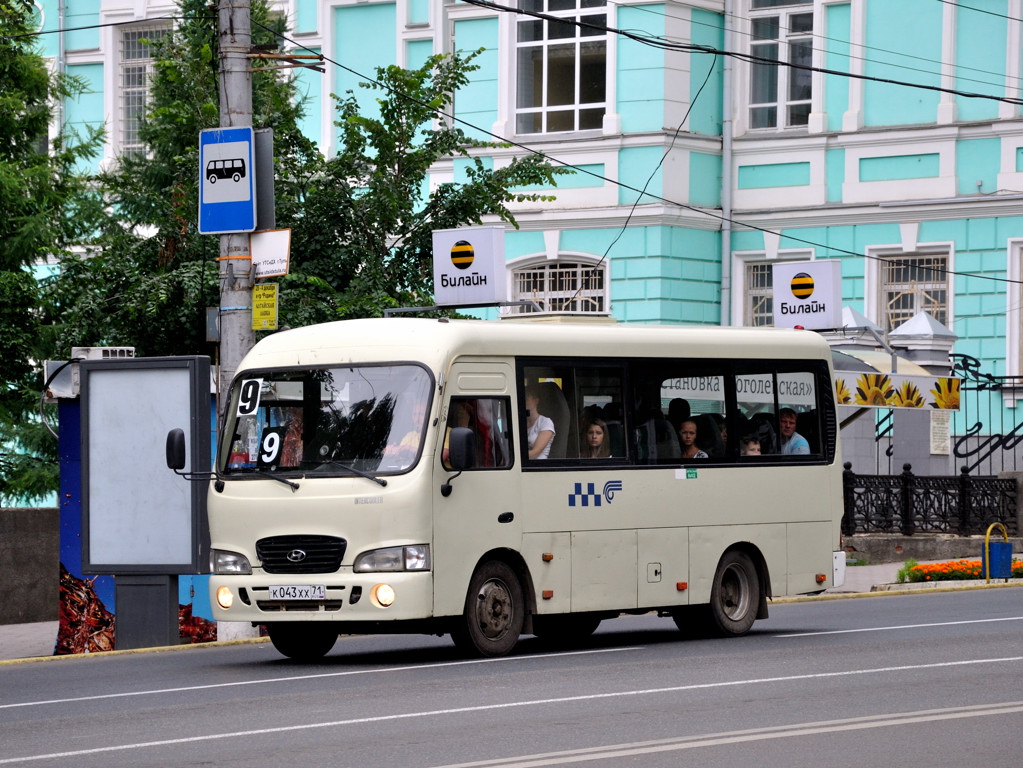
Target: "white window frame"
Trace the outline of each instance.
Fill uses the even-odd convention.
[[[513,15],[508,35],[510,55],[507,70],[512,73],[510,86],[509,120],[511,132],[517,135],[540,136],[562,136],[570,133],[599,134],[606,132],[609,122],[613,128],[617,123],[613,110],[615,96],[613,86],[614,36],[608,34],[583,36],[584,30],[577,28],[575,38],[551,39],[544,35],[541,40],[519,42],[518,37],[519,26],[540,20],[524,15]],[[548,61],[547,54],[552,46],[571,44],[575,46],[574,56],[576,76],[574,100],[569,104],[550,105],[546,89],[551,79],[546,71],[542,77],[540,107],[519,107],[519,84],[520,72],[518,64],[520,51],[541,50],[545,67]],[[582,44],[602,42],[604,46],[604,100],[600,102],[580,102],[579,83],[581,49]],[[577,7],[570,10],[545,12],[549,16],[571,19],[577,19],[603,13],[607,27],[613,24],[613,3],[591,8]],[[579,128],[580,112],[602,108],[602,117],[599,125]],[[550,116],[570,113],[572,117],[572,128],[549,130]],[[538,115],[540,120],[540,130],[519,130],[519,118],[523,115]],[[582,6],[582,0],[577,0],[577,6]],[[549,22],[543,22],[545,31]]]
[[[760,325],[751,325],[751,312],[750,301],[754,296],[759,295],[756,291],[757,287],[749,284],[748,268],[753,265],[772,265],[782,263],[814,261],[815,249],[782,249],[772,255],[765,251],[738,251],[733,253],[732,272],[732,325],[747,327],[774,327],[773,318],[773,311],[767,314],[771,321]],[[770,295],[773,303],[773,280]]]
[[[1023,376],[1023,284],[1023,238],[1010,238],[1007,243],[1007,287],[1005,319],[1006,323],[1006,368],[1005,372],[1007,376]],[[1010,390],[1006,389],[1006,404],[1012,406],[1017,400],[1023,397],[1023,393],[1016,389]]]
[[[117,107],[118,111],[117,132],[119,154],[135,154],[144,152],[144,146],[138,136],[139,125],[149,103],[151,81],[153,74],[154,60],[149,56],[140,56],[126,57],[126,49],[130,37],[141,49],[148,48],[137,42],[143,38],[150,38],[155,34],[161,36],[170,32],[170,26],[155,24],[141,24],[123,27],[116,36],[117,52]],[[142,80],[142,85],[137,82],[126,83],[130,70],[140,70],[133,75]],[[131,98],[136,98],[137,102],[129,103]]]
[[[555,258],[550,258],[545,254],[525,256],[508,262],[508,296],[511,301],[535,301],[541,308],[540,312],[524,306],[502,308],[502,314],[564,314],[610,316],[610,269],[608,260],[589,254],[562,252]],[[543,291],[524,292],[519,289],[519,277],[522,273],[532,271],[547,272]],[[562,291],[550,284],[549,276],[553,270],[562,269],[571,265],[576,271],[575,283]],[[550,301],[574,297],[573,303],[584,305],[597,298],[602,306],[598,309],[580,309],[568,310],[560,308],[550,309]],[[601,285],[578,293],[578,285],[581,274],[590,279],[593,271],[599,272]]]
[[[745,68],[745,80],[742,98],[745,108],[742,112],[742,119],[749,131],[774,132],[789,130],[808,130],[813,109],[814,96],[819,85],[811,70],[796,70],[791,67],[780,64],[773,67],[776,77],[775,97],[773,101],[753,102],[754,73],[757,68],[771,65],[751,63]],[[775,57],[780,61],[790,61],[795,42],[807,42],[809,47],[809,60],[804,63],[813,64],[814,55],[814,35],[822,22],[813,0],[792,0],[787,4],[761,8],[753,8],[753,0],[747,0],[746,38],[745,45],[750,54],[771,58],[770,52],[758,50],[772,44],[778,46]],[[772,42],[754,40],[754,29],[758,19],[779,16],[779,34]],[[789,89],[795,75],[807,78],[811,92],[806,99],[791,99]],[[773,106],[776,110],[774,125],[754,127],[753,108],[768,108]],[[812,28],[809,32],[789,32],[790,16],[809,14],[813,17]],[[789,119],[789,107],[806,105],[806,122],[791,123]]]
[[[934,318],[950,329],[954,321],[954,283],[951,279],[951,273],[954,269],[954,244],[950,242],[936,242],[934,243],[910,243],[911,247],[907,248],[902,245],[882,245],[867,247],[866,252],[866,262],[864,296],[865,314],[887,334],[901,323],[889,327],[886,305],[883,295],[885,291],[884,272],[887,262],[903,258],[944,256],[945,260],[945,318]]]

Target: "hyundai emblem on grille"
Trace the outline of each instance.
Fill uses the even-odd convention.
[[[299,563],[306,559],[307,555],[306,551],[299,549],[294,549],[287,553],[287,558],[290,562],[295,563]]]

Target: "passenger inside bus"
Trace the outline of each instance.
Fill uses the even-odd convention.
[[[758,438],[754,436],[747,436],[742,439],[740,446],[740,454],[744,456],[757,456],[761,455],[761,446]]]
[[[811,452],[808,441],[796,431],[797,415],[793,408],[782,408],[779,412],[779,425],[781,437],[780,452],[784,455],[807,455]]]
[[[390,467],[408,467],[413,463],[419,451],[426,413],[426,402],[421,399],[415,399],[410,410],[398,417],[403,425],[407,425],[408,429],[397,442],[391,442],[385,447],[383,455],[384,460],[383,464]],[[396,431],[392,429],[392,438]]]
[[[607,423],[600,418],[592,418],[583,431],[584,441],[580,451],[580,458],[607,458],[611,456],[609,431]]]
[[[540,413],[540,392],[537,386],[527,386],[525,396],[526,414],[526,424],[529,459],[545,459],[549,457],[555,435],[555,425],[551,418]]]
[[[708,453],[700,448],[697,443],[698,431],[697,423],[693,420],[686,420],[681,423],[679,430],[679,435],[681,446],[681,458],[686,459],[698,459],[709,458]]]

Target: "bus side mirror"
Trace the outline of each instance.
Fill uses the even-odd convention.
[[[455,427],[450,431],[448,442],[448,462],[453,470],[460,472],[473,467],[475,463],[476,452],[475,447],[475,435],[471,429],[464,427]]]
[[[177,471],[184,469],[186,458],[185,438],[183,430],[178,427],[169,431],[166,441],[166,461],[168,468]]]
[[[457,473],[439,488],[443,497],[449,496],[452,490],[451,481],[461,474],[463,470],[472,468],[475,464],[476,451],[475,446],[475,434],[471,429],[464,427],[456,427],[451,429],[448,438],[448,464]]]

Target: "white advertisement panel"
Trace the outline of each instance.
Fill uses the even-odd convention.
[[[774,326],[778,328],[790,328],[798,326],[808,329],[832,329],[841,327],[841,264],[836,260],[792,262],[775,264],[772,271]]]
[[[438,230],[433,233],[434,288],[436,304],[441,306],[493,304],[507,300],[507,282],[505,273],[504,228],[499,226],[485,226],[448,230]]]

